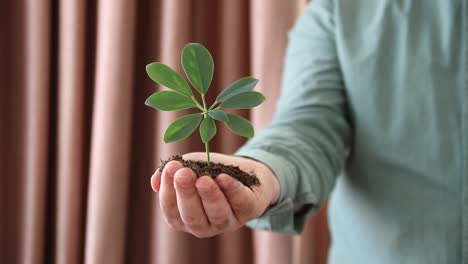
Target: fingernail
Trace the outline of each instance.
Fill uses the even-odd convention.
[[[175,180],[178,186],[185,188],[192,187],[193,185],[194,179],[195,178],[186,176],[179,175],[175,177]]]
[[[214,193],[215,189],[215,185],[212,181],[211,179],[205,178],[206,176],[199,178],[196,183],[196,187],[198,191],[204,194],[209,194]]]
[[[158,181],[154,178],[157,176],[152,176],[150,180],[152,189],[155,191],[153,192],[159,192],[160,185],[158,185],[160,184],[155,181]]]
[[[175,175],[173,174],[182,166],[178,163],[172,162],[166,165],[166,170],[167,174],[169,174],[171,176]]]

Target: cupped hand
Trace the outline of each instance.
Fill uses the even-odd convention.
[[[177,161],[171,161],[166,164],[163,171],[157,170],[153,175],[151,179],[152,188],[159,193],[159,203],[167,224],[175,230],[187,232],[201,238],[210,237],[222,233],[233,231],[241,227],[248,221],[260,216],[272,204],[278,200],[280,189],[279,182],[271,170],[262,163],[250,159],[216,153],[210,153],[211,161],[230,165],[239,166],[242,170],[255,173],[260,182],[260,186],[247,187],[237,180],[226,174],[220,174],[214,179],[208,176],[204,176],[197,178],[194,172]],[[201,152],[185,154],[184,160],[206,161],[206,154]]]

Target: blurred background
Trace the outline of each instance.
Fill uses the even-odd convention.
[[[188,139],[167,145],[162,141],[164,130],[176,117],[184,113],[158,112],[144,105],[145,98],[160,88],[146,76],[145,65],[154,61],[160,61],[182,72],[179,58],[183,46],[189,42],[200,42],[210,50],[215,60],[215,76],[210,90],[214,97],[230,83],[249,74],[261,80],[256,88],[268,97],[265,103],[251,111],[237,111],[252,120],[257,133],[270,122],[279,95],[283,56],[287,41],[287,33],[306,4],[306,0],[66,0],[1,0],[0,8],[0,264],[31,263],[129,263],[182,264],[211,263],[244,264],[325,263],[329,240],[324,209],[307,223],[305,232],[300,236],[280,235],[244,228],[236,232],[207,239],[199,239],[190,235],[169,230],[160,214],[157,197],[150,187],[150,177],[161,160],[174,154],[205,150],[196,133]],[[232,154],[245,140],[231,133],[222,125],[211,146],[212,151]]]

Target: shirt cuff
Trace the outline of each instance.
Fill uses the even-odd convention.
[[[244,147],[238,150],[234,155],[253,159],[263,163],[270,168],[278,179],[280,186],[280,196],[277,202],[271,206],[258,218],[249,221],[246,225],[252,228],[259,229],[281,233],[297,234],[302,232],[308,215],[318,210],[318,207],[306,202],[313,200],[312,196],[308,198],[303,196],[299,199],[295,199],[298,182],[294,167],[280,156],[258,148],[253,149]],[[305,207],[298,212],[294,212],[295,205],[303,203]]]

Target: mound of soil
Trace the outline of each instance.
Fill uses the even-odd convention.
[[[240,169],[239,167],[230,165],[223,165],[225,164],[211,162],[210,166],[208,166],[207,162],[187,160],[185,160],[179,155],[175,155],[166,160],[161,160],[161,171],[167,163],[172,160],[176,160],[182,163],[184,167],[187,167],[193,170],[198,177],[207,175],[215,179],[219,174],[224,173],[229,175],[240,181],[241,183],[250,188],[253,186],[259,186],[260,183],[257,177],[252,173],[248,173]]]

